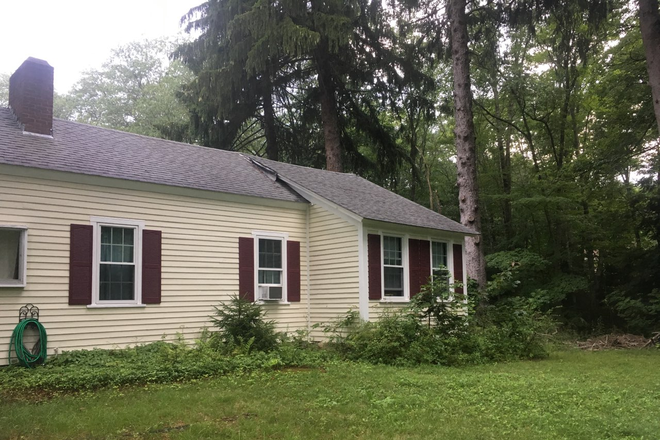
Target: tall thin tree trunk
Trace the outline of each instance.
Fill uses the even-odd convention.
[[[481,222],[478,204],[478,192],[475,132],[472,109],[472,102],[469,60],[467,22],[465,10],[466,6],[466,0],[452,0],[449,9],[454,88],[455,124],[455,139],[457,151],[457,182],[459,189],[459,202],[461,223],[477,232],[481,232]],[[481,237],[466,237],[466,267],[468,276],[476,280],[481,288],[485,287],[486,275],[484,254]]]
[[[272,85],[269,77],[264,88],[263,100],[264,116],[264,128],[266,140],[266,150],[267,158],[271,160],[278,161],[279,159],[279,150],[276,137],[275,120],[272,97]]]
[[[510,201],[512,182],[511,173],[510,150],[510,137],[507,130],[503,125],[501,121],[503,117],[500,104],[498,84],[495,77],[491,86],[495,105],[495,113],[498,120],[496,121],[497,143],[499,155],[502,186],[504,196],[503,207],[502,205],[505,235],[507,242],[507,246],[510,246],[513,237],[511,199]]]
[[[320,95],[322,126],[323,125],[325,149],[326,153],[326,169],[332,171],[343,172],[342,151],[340,136],[338,113],[335,91],[330,71],[329,58],[329,52],[327,49],[327,42],[322,41],[316,54],[318,79]]]
[[[639,4],[639,8],[640,26],[647,64],[647,69],[649,77],[649,83],[651,87],[655,117],[660,132],[660,17],[658,0],[638,0]]]

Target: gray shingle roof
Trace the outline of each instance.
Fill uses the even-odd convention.
[[[239,153],[197,146],[154,138],[58,119],[53,120],[53,138],[23,134],[9,109],[0,108],[0,164],[5,164],[52,170],[235,194],[286,201],[305,202],[303,198],[280,181],[274,179]],[[458,223],[354,175],[314,169],[257,158],[253,158],[287,179],[332,202],[366,219],[469,234],[475,233]]]
[[[468,234],[476,233],[461,224],[383,188],[367,180],[352,174],[332,172],[272,161],[260,158],[254,158],[283,177],[336,204],[364,218],[374,220]]]
[[[0,108],[0,163],[129,180],[266,198],[286,201],[305,202],[302,198],[280,183],[275,181],[238,153],[169,141],[57,119],[53,121],[53,139],[23,134],[10,109]]]

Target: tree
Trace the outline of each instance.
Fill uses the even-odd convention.
[[[62,105],[57,105],[56,114],[82,122],[152,136],[160,137],[178,141],[192,141],[188,128],[188,114],[186,108],[175,98],[180,86],[190,80],[190,71],[178,62],[169,63],[167,57],[174,43],[163,39],[131,42],[114,50],[111,55],[101,68],[87,71],[64,98]]]
[[[10,76],[7,74],[0,73],[0,107],[8,107],[9,103],[9,80]]]
[[[640,27],[644,44],[649,82],[651,87],[655,116],[660,133],[660,17],[658,0],[638,0],[639,6],[639,13]]]
[[[422,77],[395,52],[397,37],[390,24],[400,9],[387,9],[377,0],[351,0],[271,2],[264,1],[212,0],[193,10],[183,20],[188,22],[188,29],[201,31],[202,35],[194,42],[176,52],[195,71],[196,79],[188,88],[189,95],[187,100],[200,133],[209,133],[205,141],[206,145],[228,148],[240,135],[240,128],[255,118],[263,122],[265,134],[270,130],[286,138],[290,128],[283,123],[284,111],[291,96],[318,112],[318,121],[310,121],[309,129],[321,128],[327,169],[342,171],[347,160],[353,170],[363,168],[367,162],[352,139],[353,133],[364,137],[386,160],[368,164],[392,172],[405,157],[393,138],[391,127],[385,126],[379,116],[384,105],[396,102],[397,96],[392,92]],[[298,144],[292,147],[299,150],[310,146]],[[268,109],[272,103],[275,110],[271,113]],[[302,156],[298,150],[291,155]],[[270,129],[274,120],[276,129]]]
[[[477,233],[481,233],[481,213],[479,209],[479,195],[477,175],[477,156],[475,132],[472,109],[472,96],[470,74],[470,65],[468,45],[468,26],[466,14],[466,0],[452,0],[448,8],[451,40],[454,88],[455,138],[457,154],[457,182],[459,189],[459,200],[461,223]],[[482,289],[485,285],[486,279],[486,268],[481,237],[466,237],[465,243],[466,251],[466,267],[468,276],[476,280]]]

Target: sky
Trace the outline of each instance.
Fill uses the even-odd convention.
[[[55,92],[66,93],[80,77],[83,71],[99,67],[109,56],[112,49],[132,41],[175,35],[182,31],[178,21],[191,8],[200,4],[205,0],[117,0],[107,1],[85,0],[0,0],[0,15],[2,22],[0,31],[0,73],[12,74],[27,57],[45,59],[54,69]]]

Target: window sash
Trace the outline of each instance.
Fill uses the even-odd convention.
[[[137,270],[135,262],[136,256],[135,236],[138,228],[130,226],[100,225],[98,243],[100,250],[98,285],[98,302],[103,303],[111,301],[132,302],[136,301],[135,279]]]
[[[432,277],[441,276],[445,277],[449,275],[448,258],[448,244],[445,242],[431,241],[431,273]]]
[[[266,286],[281,287],[283,284],[283,254],[284,240],[280,238],[266,238],[260,237],[258,241],[257,272],[257,282],[258,286]],[[278,283],[276,278],[279,278]]]
[[[406,282],[405,278],[404,253],[404,240],[402,237],[382,235],[382,256],[383,298],[405,298],[405,286]]]

